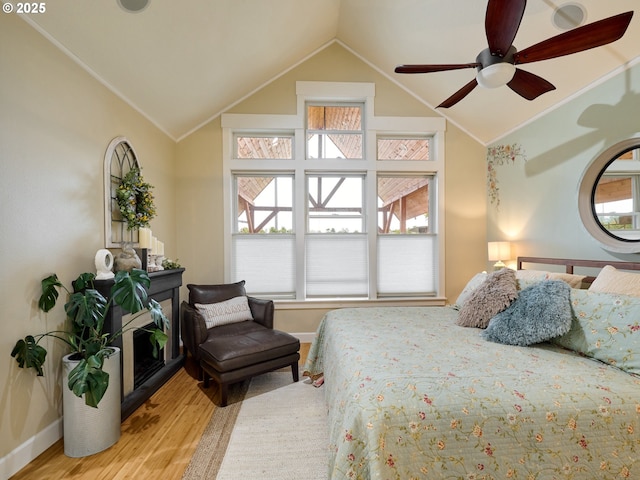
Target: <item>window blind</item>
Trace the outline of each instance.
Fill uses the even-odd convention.
[[[306,291],[307,297],[368,297],[368,271],[367,234],[309,234],[306,238]]]
[[[263,234],[259,235],[236,235],[232,236],[233,246],[233,257],[231,263],[231,274],[233,281],[246,280],[246,290],[255,295],[264,295],[284,297],[295,297],[295,236],[283,234]]]
[[[379,235],[377,240],[378,244],[378,276],[377,287],[379,296],[403,295],[432,295],[436,293],[436,253],[437,237],[433,235]]]

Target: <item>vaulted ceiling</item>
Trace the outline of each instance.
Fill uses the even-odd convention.
[[[151,0],[143,10],[132,14],[121,6],[126,0],[55,0],[46,4],[47,12],[24,18],[101,81],[177,141],[248,95],[332,42],[338,42],[367,63],[410,92],[424,104],[435,107],[474,77],[475,70],[469,69],[418,75],[394,74],[396,64],[427,63],[473,63],[478,53],[487,46],[484,25],[487,0],[191,0],[185,1]],[[491,89],[477,88],[457,105],[439,112],[481,142],[488,144],[594,85],[640,61],[640,12],[636,12],[624,37],[612,44],[576,54],[526,65],[525,69],[550,81],[557,89],[531,101],[525,100],[506,87]],[[520,50],[563,32],[553,21],[555,8],[568,4],[563,0],[529,0],[514,45]],[[578,0],[586,13],[586,24],[639,7],[638,0]]]

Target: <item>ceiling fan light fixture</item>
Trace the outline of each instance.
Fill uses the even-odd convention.
[[[489,65],[481,69],[478,73],[476,79],[479,85],[485,88],[497,88],[505,85],[510,82],[515,74],[516,69],[515,65],[507,62],[502,62]]]

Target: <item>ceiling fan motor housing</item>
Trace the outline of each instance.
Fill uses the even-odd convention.
[[[502,63],[508,63],[515,64],[514,56],[517,51],[517,49],[512,45],[504,56],[496,55],[492,54],[489,48],[485,49],[480,52],[476,58],[476,62],[480,64],[478,67],[478,71],[491,65]]]

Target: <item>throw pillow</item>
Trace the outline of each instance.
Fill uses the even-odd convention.
[[[509,306],[514,299],[518,296],[517,283],[514,270],[506,268],[488,274],[483,283],[474,290],[460,309],[458,318],[456,324],[466,327],[486,328],[492,317]]]
[[[581,288],[584,279],[587,275],[582,275],[563,273],[534,270],[518,270],[516,273],[516,278],[520,281],[524,281],[522,284],[528,286],[535,282],[547,279],[560,280],[565,281],[572,288]]]
[[[525,346],[543,342],[567,333],[571,327],[572,315],[570,300],[571,289],[566,282],[558,280],[544,280],[521,291],[516,299],[509,307],[492,318],[487,328],[482,334],[485,339],[493,342],[511,345]]]
[[[487,272],[478,273],[472,277],[466,285],[463,290],[459,295],[453,307],[454,309],[458,310],[462,307],[474,290],[475,290],[486,280],[487,276]]]
[[[196,303],[196,307],[204,318],[207,328],[210,328],[222,325],[243,322],[241,321],[253,320],[247,297],[245,296],[240,296],[221,302],[209,304],[200,304]]]
[[[640,374],[640,297],[596,292],[589,290],[571,290],[571,305],[574,312],[572,326],[568,333],[552,341],[557,344],[587,356],[615,366],[630,373]]]
[[[589,288],[590,291],[596,292],[618,294],[640,296],[640,274],[621,271],[610,265],[606,265],[600,272]]]

